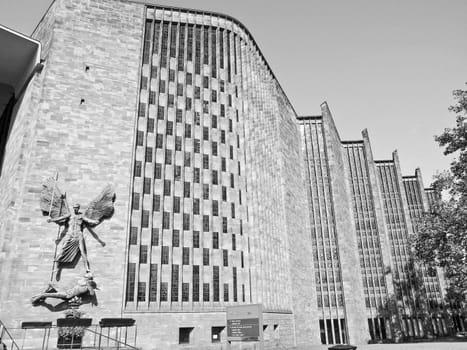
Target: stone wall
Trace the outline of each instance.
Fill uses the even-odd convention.
[[[79,202],[84,206],[96,196],[107,183],[115,183],[117,196],[115,214],[111,221],[103,223],[95,231],[108,244],[103,248],[89,235],[86,240],[89,259],[99,290],[97,294],[98,307],[82,306],[85,312],[96,319],[120,314],[122,299],[122,284],[123,274],[132,150],[142,26],[142,7],[124,2],[106,0],[96,1],[55,0],[33,35],[44,44],[45,69],[31,84],[18,111],[7,150],[1,188],[11,188],[9,198],[2,198],[2,207],[8,207],[6,224],[2,230],[4,259],[8,263],[2,264],[2,287],[0,319],[5,320],[8,326],[18,326],[21,320],[52,320],[61,317],[61,313],[52,313],[44,307],[31,307],[30,297],[44,289],[50,280],[55,248],[54,241],[57,235],[57,225],[46,223],[39,208],[39,199],[42,182],[58,170],[60,190],[67,193],[69,204]],[[64,270],[58,286],[66,288],[74,285],[77,277],[85,271],[80,261],[74,270]]]

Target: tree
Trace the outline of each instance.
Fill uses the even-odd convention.
[[[465,303],[467,294],[467,90],[456,90],[452,93],[457,103],[448,109],[456,114],[456,127],[448,128],[440,135],[435,137],[436,142],[444,148],[444,155],[451,155],[455,156],[448,170],[436,176],[433,185],[437,199],[429,212],[424,214],[417,226],[417,233],[412,242],[416,256],[429,266],[438,266],[442,268],[448,281],[447,295],[449,300]]]

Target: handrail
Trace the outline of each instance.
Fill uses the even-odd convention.
[[[140,350],[140,348],[135,347],[119,340],[115,338],[113,338],[104,334],[101,333],[103,332],[99,332],[89,329],[91,328],[87,328],[86,331],[88,331],[95,334],[95,335],[99,335],[99,337],[103,337],[106,338],[111,341],[115,342],[119,345],[123,345],[124,348],[129,348],[135,350]],[[100,338],[99,341],[98,349],[101,349],[100,342]],[[117,347],[120,348],[120,347],[121,346]]]
[[[3,335],[6,333],[8,336],[11,342],[11,345],[10,350],[12,350],[15,348],[16,350],[20,350],[20,348],[13,338],[9,332],[7,328],[1,320],[0,321],[0,344],[6,345],[3,341]]]

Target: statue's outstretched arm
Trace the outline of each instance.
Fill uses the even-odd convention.
[[[47,219],[47,222],[57,222],[70,218],[71,214],[69,212],[68,214],[58,217],[54,219],[51,218]]]
[[[105,246],[105,242],[101,240],[95,232],[91,227],[88,226],[86,227],[89,232],[90,232],[94,239],[95,239],[103,246]]]

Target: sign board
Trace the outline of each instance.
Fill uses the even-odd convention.
[[[250,305],[231,306],[226,308],[227,324],[227,341],[262,341],[262,304],[252,304]]]

